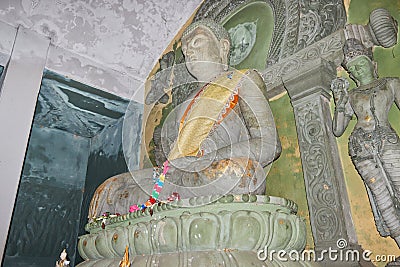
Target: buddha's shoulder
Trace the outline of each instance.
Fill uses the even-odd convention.
[[[260,87],[260,86],[264,86],[264,81],[261,75],[257,70],[253,69],[244,69],[239,71],[244,74],[249,82],[250,82],[254,83]]]
[[[260,88],[264,88],[265,86],[264,80],[258,71],[254,69],[249,69],[245,70],[241,70],[241,72],[245,75],[246,79],[245,78],[243,82],[246,83],[256,85]]]

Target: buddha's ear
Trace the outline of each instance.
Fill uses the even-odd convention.
[[[228,65],[228,59],[230,47],[230,43],[228,39],[221,39],[220,42],[220,54],[222,61],[222,63]]]

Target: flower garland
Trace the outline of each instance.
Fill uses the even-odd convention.
[[[130,206],[129,212],[134,212],[139,210],[143,211],[147,208],[152,207],[158,202],[158,199],[165,182],[165,176],[167,173],[169,169],[168,162],[168,160],[164,162],[163,166],[163,170],[156,180],[153,187],[152,193],[149,199],[144,203],[140,205],[136,205],[136,204]],[[175,199],[180,199],[179,194],[177,193],[173,193],[168,199],[168,201],[172,201]]]
[[[120,216],[120,213],[112,214],[109,212],[104,212],[101,216],[97,217],[94,217],[93,220],[94,221],[96,222],[101,221],[101,225],[102,229],[105,229],[105,226],[109,223],[109,219]]]
[[[129,212],[134,212],[139,210],[143,212],[145,209],[150,208],[150,214],[153,215],[153,206],[158,203],[166,203],[171,202],[176,200],[180,200],[180,196],[178,192],[173,192],[167,199],[166,201],[159,201],[158,199],[165,182],[165,176],[169,170],[168,161],[165,161],[163,165],[163,170],[161,174],[157,173],[159,168],[154,168],[153,178],[154,182],[152,193],[149,199],[144,203],[140,205],[135,204],[130,206]],[[101,221],[101,226],[104,230],[107,224],[109,224],[109,219],[120,216],[122,215],[118,213],[112,214],[109,212],[104,212],[101,216],[91,218],[96,222]]]

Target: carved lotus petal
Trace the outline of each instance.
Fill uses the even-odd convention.
[[[103,257],[97,249],[96,242],[97,235],[96,235],[90,234],[92,235],[87,235],[81,238],[80,241],[80,242],[82,245],[80,249],[80,255],[85,259],[94,259],[101,258]]]
[[[141,254],[150,254],[151,252],[151,246],[149,242],[149,232],[148,225],[147,225],[143,223],[139,223],[136,228],[134,232],[134,241],[132,245],[134,246],[136,250],[136,254],[140,255]]]
[[[117,227],[113,232],[113,234],[111,238],[111,246],[113,250],[114,253],[121,257],[124,255],[126,245],[128,244],[128,232],[126,228],[122,227]]]
[[[269,196],[243,195],[229,195],[221,197],[200,197],[180,200],[180,202],[165,204],[163,205],[168,208],[156,207],[152,216],[145,212],[133,213],[128,216],[121,216],[120,220],[111,221],[104,230],[98,224],[91,224],[87,227],[92,233],[81,237],[78,245],[80,253],[84,259],[92,261],[107,258],[117,258],[122,257],[126,245],[129,245],[131,255],[138,263],[142,261],[161,263],[171,255],[175,257],[181,257],[185,253],[191,256],[191,266],[202,266],[203,260],[207,262],[219,262],[225,253],[231,253],[231,251],[240,251],[247,260],[247,252],[254,253],[266,247],[270,249],[301,250],[305,247],[305,222],[296,215],[297,207],[293,201],[281,198]],[[207,260],[197,256],[199,252],[205,252],[204,257],[212,257]],[[252,254],[252,258],[257,261],[257,257]],[[173,257],[166,262],[175,261]],[[234,257],[242,257],[240,253]],[[164,266],[179,266],[168,264]]]
[[[160,222],[156,224],[155,230],[153,235],[155,243],[156,250],[158,253],[165,252],[173,252],[177,251],[178,247],[178,238],[179,234],[178,223],[174,218],[163,218]]]
[[[189,222],[188,233],[187,231],[190,250],[194,251],[199,250],[210,250],[217,249],[217,244],[220,238],[220,230],[221,224],[217,216],[213,214],[209,213],[200,213],[200,214],[184,219],[184,225]]]
[[[108,258],[112,258],[116,256],[117,256],[113,251],[111,246],[110,237],[111,233],[107,232],[101,232],[97,237],[95,240],[96,246],[96,248],[100,254],[105,256]]]
[[[234,247],[243,250],[252,250],[256,248],[265,236],[267,234],[263,233],[260,233],[264,231],[262,224],[263,220],[257,214],[249,211],[237,211],[232,215],[231,220],[231,229],[241,229],[241,231],[232,231],[231,234],[230,247]],[[244,243],[243,240],[248,240]]]

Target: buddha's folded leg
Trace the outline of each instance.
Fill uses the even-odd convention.
[[[129,212],[130,205],[144,203],[149,197],[153,184],[152,173],[152,169],[145,169],[140,171],[131,173],[128,172],[111,177],[102,183],[96,190],[90,204],[89,211],[89,218],[97,217],[98,216],[105,212],[109,212],[113,214],[117,213],[124,214]]]
[[[251,193],[260,194],[264,194],[265,190],[265,174],[260,164],[255,161],[243,158],[235,158],[233,159],[225,159],[213,162],[209,167],[198,172],[188,171],[173,168],[169,171],[163,188],[158,199],[162,200],[166,200],[172,193],[177,192],[183,198],[189,198],[195,196],[224,195],[229,193],[238,194],[246,194]],[[125,173],[117,175],[108,179],[97,188],[90,204],[89,213],[90,218],[98,216],[105,212],[125,214],[129,212],[130,205],[145,203],[151,194],[154,185],[152,169],[144,169],[130,173]]]
[[[247,193],[261,194],[265,194],[265,173],[259,163],[253,160],[242,158],[235,158],[231,159],[223,159],[212,163],[206,168],[197,172],[192,172],[183,170],[175,169],[167,175],[167,180],[168,182],[165,191],[171,191],[170,187],[175,186],[174,190],[178,192],[183,198],[194,196],[221,195],[230,193],[237,194],[249,194]]]

